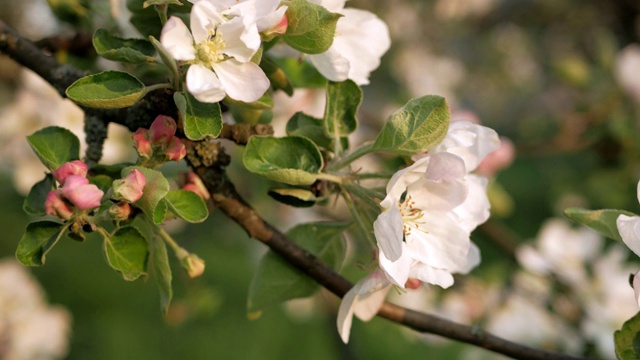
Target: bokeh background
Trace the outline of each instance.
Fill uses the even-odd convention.
[[[445,292],[433,287],[402,295],[396,301],[471,324],[480,325],[536,346],[612,359],[610,333],[637,311],[626,277],[638,269],[628,251],[617,247],[611,240],[583,240],[595,236],[564,222],[544,236],[541,228],[568,207],[617,208],[640,212],[635,188],[640,176],[639,106],[640,86],[639,4],[633,1],[473,0],[410,1],[352,0],[346,6],[370,10],[386,21],[392,34],[392,47],[364,90],[365,98],[360,117],[362,124],[354,141],[372,137],[388,115],[411,98],[427,94],[444,95],[457,117],[474,117],[514,143],[516,156],[512,164],[497,173],[490,187],[493,218],[471,236],[484,253],[482,265]],[[206,260],[206,271],[201,278],[189,279],[173,261],[175,300],[166,319],[161,314],[154,280],[126,282],[105,264],[98,236],[81,243],[65,239],[48,255],[45,267],[25,269],[29,275],[9,277],[21,271],[0,266],[0,353],[14,359],[32,359],[33,349],[49,349],[37,359],[332,359],[445,358],[494,359],[496,355],[432,337],[418,335],[378,318],[366,324],[356,321],[349,346],[342,345],[334,325],[338,299],[323,290],[311,299],[296,300],[267,310],[257,319],[246,312],[247,289],[264,247],[252,240],[237,226],[214,210],[209,220],[199,225],[169,224],[169,229],[183,246]],[[24,136],[48,124],[69,127],[81,134],[83,114],[33,75],[0,54],[0,264],[9,264],[29,218],[21,210],[27,189],[42,177],[44,170],[30,150]],[[0,1],[0,18],[33,40],[90,36],[56,19],[45,0]],[[342,215],[334,212],[294,212],[264,195],[270,184],[236,166],[230,170],[242,194],[249,198],[262,215],[285,230],[297,222]],[[566,255],[543,277],[521,272],[523,243],[541,252],[541,237],[559,246],[555,250]],[[135,156],[127,133],[112,125],[104,161],[108,163]],[[586,269],[580,278],[593,301],[576,300],[572,282],[562,275],[565,265]],[[28,299],[43,298],[32,305],[53,317],[38,327],[36,317],[11,318]],[[55,53],[57,59],[80,65],[90,51],[86,54],[70,51]],[[111,10],[109,1],[93,0],[90,15],[98,18]],[[343,272],[354,281],[367,274],[351,261]],[[316,91],[295,99],[298,106],[312,106]],[[522,299],[533,292],[541,300],[531,304]],[[123,21],[119,27],[128,36],[134,30]],[[29,283],[35,290],[15,295]],[[53,3],[74,4],[74,0],[49,1]],[[167,171],[176,173],[184,167],[177,165]],[[236,162],[241,150],[234,149]],[[585,248],[596,249],[583,255]]]

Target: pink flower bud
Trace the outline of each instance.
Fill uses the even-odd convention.
[[[88,170],[88,166],[83,162],[79,160],[75,160],[70,162],[65,163],[55,170],[52,173],[54,177],[60,184],[64,184],[66,178],[70,175],[77,175],[82,177],[86,177]]]
[[[178,137],[173,136],[164,151],[164,154],[168,160],[172,160],[179,161],[186,156],[186,150],[185,146]]]
[[[143,190],[147,182],[145,176],[137,169],[132,169],[125,178],[113,181],[113,198],[122,201],[129,203],[133,203],[141,198],[143,194]]]
[[[413,290],[420,288],[421,284],[421,281],[417,279],[413,278],[409,278],[406,282],[405,284],[405,288],[411,289],[415,289]]]
[[[148,129],[139,128],[132,136],[134,141],[134,145],[140,157],[146,158],[150,158],[152,154],[152,147],[151,142],[148,138]]]
[[[57,216],[65,220],[69,220],[73,213],[73,209],[70,204],[64,201],[58,189],[49,192],[46,198],[45,203],[45,212],[50,215]]]
[[[265,33],[268,35],[281,35],[286,33],[288,26],[288,20],[285,13],[277,24],[270,29],[268,29]]]
[[[149,130],[150,138],[154,144],[162,145],[166,145],[168,146],[173,137],[175,133],[177,128],[177,124],[171,117],[163,115],[159,115],[153,122]]]
[[[210,199],[210,195],[206,187],[202,181],[199,176],[197,176],[194,172],[185,173],[181,174],[182,179],[184,184],[181,188],[184,190],[188,190],[193,192],[200,196],[205,201]]]
[[[62,195],[74,205],[78,210],[86,210],[98,207],[104,194],[96,185],[90,184],[87,178],[75,175],[71,175],[66,178],[64,185],[59,189]]]
[[[129,218],[131,214],[131,207],[128,203],[124,203],[123,202],[112,205],[109,209],[109,213],[112,218],[117,221],[123,221],[129,219]]]
[[[499,148],[486,156],[482,162],[479,165],[477,169],[477,173],[489,177],[495,175],[500,170],[509,166],[513,161],[515,157],[515,146],[508,138],[500,137],[501,143]]]

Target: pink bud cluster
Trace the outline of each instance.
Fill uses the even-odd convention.
[[[100,202],[104,194],[96,185],[90,184],[86,177],[88,168],[86,164],[78,160],[65,163],[53,172],[53,176],[61,186],[60,188],[50,191],[47,196],[45,202],[45,212],[50,215],[57,216],[65,220],[69,220],[77,210],[83,211],[95,208],[100,206]]]
[[[113,183],[113,190],[112,199],[118,202],[109,208],[109,212],[113,219],[117,221],[123,221],[129,219],[131,212],[131,208],[130,204],[136,202],[142,197],[144,188],[146,186],[147,180],[141,171],[137,169],[132,169],[125,178],[114,180]]]
[[[132,136],[136,150],[141,158],[148,160],[152,159],[161,163],[168,161],[178,161],[186,156],[186,149],[184,145],[175,134],[177,128],[177,124],[171,117],[163,115],[159,115],[153,122],[149,129],[139,128]]]

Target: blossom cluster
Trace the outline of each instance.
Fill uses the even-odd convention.
[[[144,165],[160,165],[167,161],[178,161],[186,156],[186,150],[185,146],[179,138],[175,135],[177,128],[177,124],[171,117],[159,114],[148,129],[140,128],[132,135],[134,141],[134,145]]]

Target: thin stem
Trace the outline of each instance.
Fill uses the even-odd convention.
[[[319,173],[316,175],[318,179],[320,179],[330,181],[338,184],[342,184],[343,183],[343,179],[341,176],[325,173]]]
[[[172,249],[175,253],[178,258],[181,259],[184,257],[188,256],[189,254],[186,250],[179,246],[167,232],[163,229],[159,227],[156,227],[157,232],[161,237]]]
[[[365,203],[372,209],[378,211],[380,208],[379,204],[372,199],[375,198],[382,199],[379,193],[365,188],[357,184],[348,184],[344,186],[345,189],[356,196]]]
[[[389,179],[394,175],[392,174],[386,173],[388,174],[368,173],[357,173],[353,174],[353,176],[360,180],[373,179]]]
[[[375,242],[372,237],[369,229],[364,222],[359,211],[358,211],[354,202],[352,198],[351,199],[351,194],[343,190],[342,195],[355,223],[356,223],[358,229],[361,234],[369,243],[375,249]]]
[[[150,85],[145,87],[145,95],[149,93],[150,92],[160,89],[172,88],[173,87],[172,84],[168,83],[159,83],[161,84],[156,84]]]
[[[168,20],[167,14],[168,6],[167,4],[163,4],[159,5],[154,5],[155,9],[159,16],[162,24],[164,26]]]
[[[366,155],[375,151],[373,146],[373,142],[368,142],[363,144],[352,152],[343,157],[335,162],[329,165],[328,170],[338,170],[350,164],[354,161],[365,155]]]

